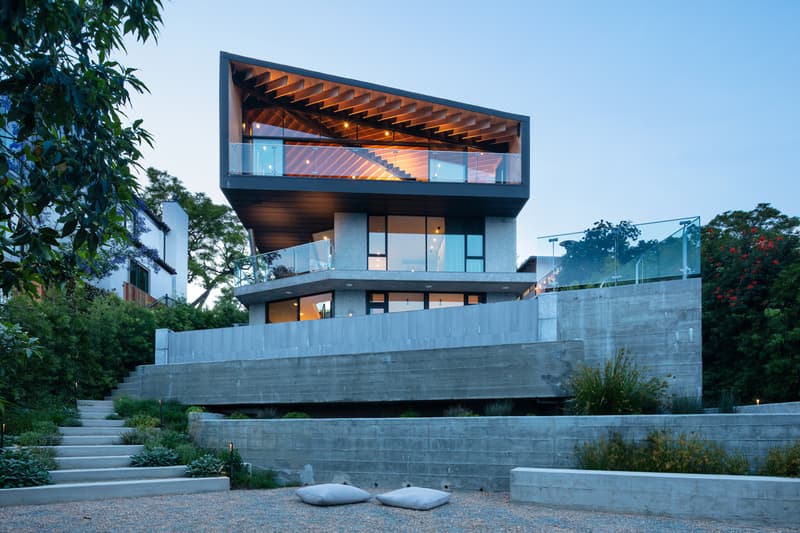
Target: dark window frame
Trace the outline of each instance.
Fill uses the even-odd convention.
[[[331,294],[331,306],[329,312],[329,316],[319,320],[323,320],[335,317],[335,291],[324,291],[318,293],[308,294],[291,298],[276,300],[265,303],[265,324],[273,324],[269,319],[269,305],[274,304],[288,302],[296,302],[296,315],[295,322],[300,322],[300,309],[301,307],[300,300],[304,298],[327,294]],[[287,323],[285,322],[276,322],[279,323]]]
[[[394,293],[414,293],[423,295],[423,310],[430,310],[430,294],[461,294],[463,297],[463,306],[484,304],[486,301],[486,293],[472,292],[462,292],[432,291],[366,291],[365,295],[367,315],[372,315],[372,309],[382,309],[382,314],[389,314],[389,294]],[[373,302],[371,296],[375,294],[383,294],[383,302]],[[477,296],[478,300],[478,304],[469,304],[469,298],[473,296]]]

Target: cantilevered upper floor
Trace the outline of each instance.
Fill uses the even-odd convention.
[[[259,251],[268,251],[310,242],[313,234],[332,228],[335,212],[359,212],[373,214],[460,217],[490,216],[515,217],[529,198],[529,118],[363,82],[224,53],[220,56],[220,162],[221,188],[245,226],[253,229]]]

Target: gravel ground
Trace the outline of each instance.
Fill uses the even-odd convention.
[[[374,499],[367,503],[333,507],[314,507],[300,502],[292,488],[264,491],[240,491],[187,495],[128,498],[34,506],[0,507],[0,531],[144,531],[148,532],[199,531],[362,532],[592,532],[674,532],[711,532],[800,531],[793,529],[766,528],[743,523],[674,519],[665,517],[558,509],[528,504],[510,504],[508,493],[454,492],[449,504],[430,511],[413,511],[383,506]]]

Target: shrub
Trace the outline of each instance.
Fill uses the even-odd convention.
[[[770,449],[767,456],[765,463],[760,472],[762,475],[786,477],[800,477],[800,441],[797,441],[793,444],[788,446]]]
[[[192,439],[188,434],[166,429],[168,430],[161,430],[158,435],[158,441],[161,446],[175,450],[180,445],[191,443]]]
[[[680,434],[677,438],[663,431],[651,431],[643,442],[626,442],[619,433],[613,432],[606,438],[602,438],[593,443],[587,443],[575,449],[579,467],[584,469],[603,470],[712,474],[728,474],[741,475],[749,473],[749,465],[747,460],[742,454],[729,454],[718,444],[704,440],[695,435]]]
[[[156,426],[163,416],[163,429],[171,429],[180,432],[185,432],[187,428],[187,423],[186,406],[174,400],[164,401],[160,406],[158,401],[154,400],[143,400],[133,399],[127,396],[123,396],[114,400],[115,409],[117,413],[127,420],[138,414],[147,415],[157,420]]]
[[[31,424],[31,431],[24,432],[19,437],[18,444],[22,446],[55,446],[61,444],[62,437],[55,423],[48,421],[36,421]]]
[[[139,429],[156,428],[159,424],[159,419],[146,414],[140,414],[142,413],[133,415],[129,418],[126,418],[125,425],[129,427],[133,427]]]
[[[249,419],[250,417],[246,414],[239,412],[234,412],[227,416],[228,419]]]
[[[157,428],[149,427],[140,427],[126,432],[121,435],[122,444],[129,445],[144,445],[151,448],[159,445],[160,441],[160,433]]]
[[[406,410],[400,414],[400,417],[407,418],[415,418],[420,417],[420,415],[417,411],[411,410]]]
[[[648,379],[641,371],[636,368],[632,359],[621,348],[613,360],[607,361],[602,370],[584,365],[580,367],[570,381],[570,388],[574,397],[569,403],[570,412],[577,415],[597,415],[620,414],[655,413],[659,411],[667,385],[665,381],[653,377]]]
[[[200,412],[200,413],[205,412],[205,408],[201,406],[195,406],[193,405],[188,407],[185,411],[186,414]]]
[[[514,405],[512,400],[501,400],[493,402],[489,404],[484,407],[484,416],[509,416],[512,414]]]
[[[64,406],[57,403],[50,405],[36,405],[23,407],[18,405],[8,406],[5,413],[5,421],[7,425],[6,429],[8,433],[19,435],[24,432],[34,430],[34,424],[38,422],[47,422],[49,427],[80,425],[77,410],[73,407]],[[53,426],[49,425],[51,422]]]
[[[234,474],[233,484],[236,489],[251,490],[272,489],[279,486],[275,478],[275,472],[271,470],[260,470],[252,469],[251,473],[243,469],[238,469]]]
[[[180,464],[188,464],[206,454],[206,451],[201,449],[190,443],[178,445],[174,450],[179,459]]]
[[[217,477],[225,475],[225,469],[226,465],[224,461],[218,457],[210,454],[206,454],[190,462],[187,467],[186,474],[190,477]]]
[[[49,484],[50,482],[50,477],[47,466],[29,450],[23,449],[4,449],[0,451],[0,488],[11,488],[35,486]]]
[[[736,394],[733,389],[728,389],[721,391],[720,396],[718,407],[718,412],[720,413],[729,414],[736,413],[737,409],[737,403]]]
[[[297,412],[291,411],[293,412],[288,412],[281,418],[288,419],[306,419],[311,418],[310,415],[304,412]]]
[[[699,398],[686,396],[681,397],[677,396],[673,396],[670,403],[670,412],[673,414],[700,414],[704,412],[702,401]]]
[[[175,451],[159,446],[151,449],[146,449],[139,453],[131,457],[131,466],[136,467],[146,467],[169,466],[175,465],[179,463],[179,458]]]
[[[469,409],[461,405],[457,405],[446,408],[443,412],[443,417],[467,417],[478,416]]]
[[[58,464],[55,458],[57,454],[56,450],[52,448],[32,447],[27,450],[44,465],[47,470],[54,470],[58,469]]]

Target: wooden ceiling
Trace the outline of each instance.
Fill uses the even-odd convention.
[[[257,108],[276,104],[301,111],[311,111],[336,119],[340,125],[347,121],[378,129],[391,129],[394,136],[403,134],[444,143],[453,143],[490,151],[519,151],[519,121],[464,108],[427,101],[404,94],[392,94],[383,90],[367,88],[292,72],[233,61],[231,65],[234,82],[243,89],[243,103],[246,107]]]

